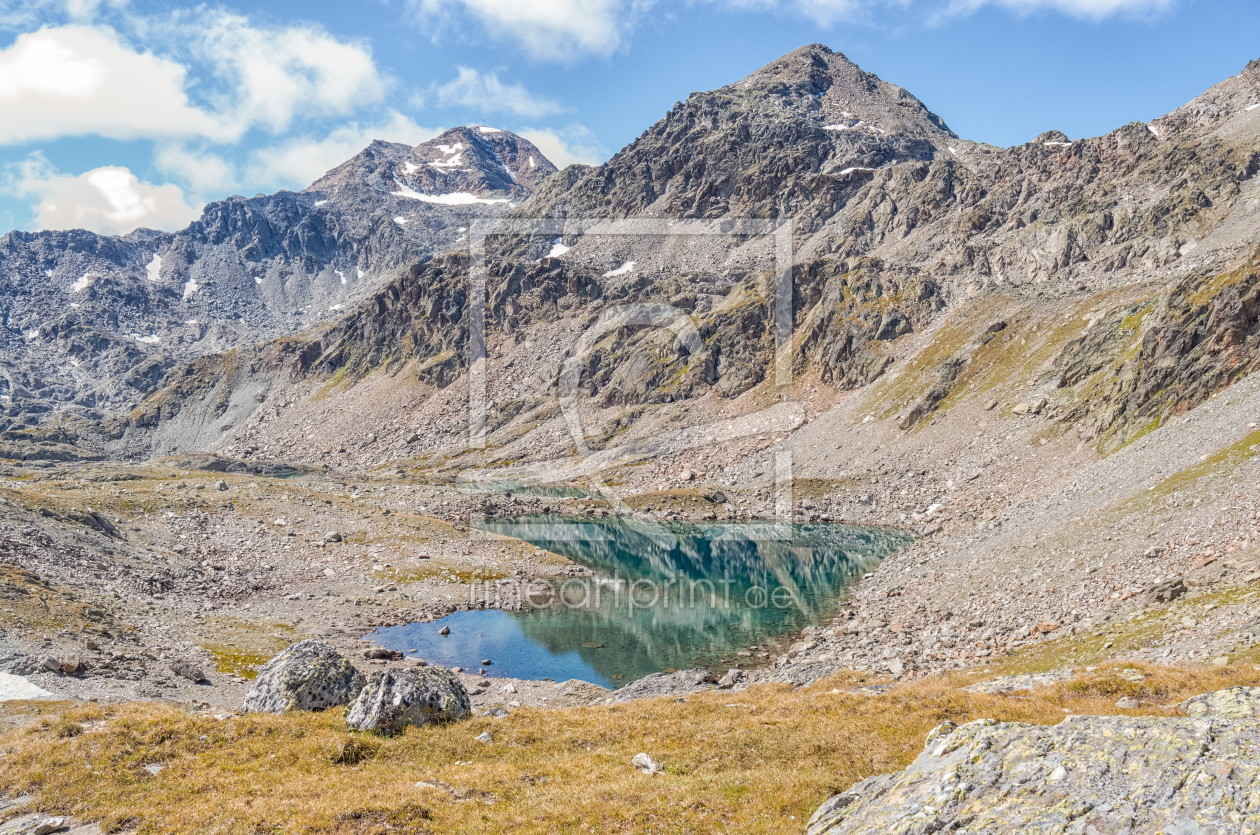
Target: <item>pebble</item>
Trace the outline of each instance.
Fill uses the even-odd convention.
[[[1115,706],[1122,709],[1129,710],[1140,708],[1140,704],[1135,698],[1125,696],[1116,701]]]

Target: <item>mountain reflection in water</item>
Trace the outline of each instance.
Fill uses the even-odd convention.
[[[582,678],[615,687],[653,672],[702,666],[720,672],[736,664],[738,651],[800,630],[833,614],[848,585],[913,537],[897,530],[828,524],[781,524],[769,522],[675,523],[616,518],[532,516],[491,519],[477,525],[483,530],[516,537],[565,556],[595,571],[595,576],[535,581],[525,590],[530,603],[524,611],[510,613],[510,623],[496,610],[462,612],[436,622],[384,629],[372,639],[386,646],[416,650],[432,663],[475,668],[482,658],[493,657],[495,674],[521,678]],[[437,630],[454,619],[450,637],[439,636]]]

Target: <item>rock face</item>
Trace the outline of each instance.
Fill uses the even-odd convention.
[[[1250,719],[1070,716],[1055,726],[1037,726],[981,720],[956,728],[948,723],[929,734],[926,748],[904,772],[870,777],[823,804],[808,824],[807,835],[893,835],[936,832],[1009,833],[1042,832],[1075,833],[1149,832],[1204,833],[1244,832],[1260,826],[1260,806],[1255,798],[1260,772],[1260,723]],[[1236,698],[1211,694],[1197,699],[1235,703]]]
[[[297,710],[319,710],[350,703],[364,687],[365,678],[354,666],[331,647],[317,641],[307,640],[292,645],[265,665],[247,694],[243,707],[244,712],[259,712],[280,713]]]
[[[32,425],[55,411],[93,417],[123,411],[154,390],[169,370],[195,357],[289,334],[335,316],[373,293],[413,263],[459,244],[471,217],[501,216],[556,169],[531,142],[503,130],[456,128],[418,147],[377,141],[303,191],[230,198],[208,204],[199,219],[174,234],[143,229],[116,238],[82,230],[9,233],[0,238],[0,394],[10,396],[0,417],[0,429]]]
[[[395,733],[408,726],[461,720],[472,715],[467,691],[450,671],[435,666],[421,669],[391,670],[374,672],[347,714],[347,725],[356,730]]]

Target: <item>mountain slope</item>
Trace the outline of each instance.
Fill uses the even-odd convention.
[[[0,390],[9,397],[6,425],[22,425],[64,409],[90,416],[130,408],[179,362],[237,345],[283,336],[326,319],[375,291],[408,265],[459,243],[470,217],[501,215],[555,168],[530,142],[507,132],[457,128],[417,147],[377,142],[303,191],[227,199],[207,205],[200,219],[175,234],[141,230],[116,238],[83,231],[11,233],[0,239]],[[463,147],[456,164],[439,166],[442,147]]]
[[[655,409],[671,404],[731,401],[735,410],[750,408],[775,361],[767,304],[772,295],[770,240],[758,235],[614,235],[574,218],[606,216],[677,220],[712,214],[724,221],[750,216],[793,221],[792,354],[792,369],[835,391],[860,390],[911,439],[919,422],[945,419],[955,406],[1022,380],[1037,414],[1113,450],[1252,371],[1259,347],[1252,250],[1259,235],[1260,110],[1241,103],[1260,98],[1260,67],[1254,64],[1166,118],[1177,130],[1133,124],[1102,137],[1074,141],[1053,130],[1024,145],[1003,150],[958,139],[916,99],[817,44],[795,51],[727,88],[694,95],[603,166],[556,173],[505,218],[506,245],[491,249],[486,318],[491,359],[512,363],[489,391],[495,458],[521,461],[564,449],[530,440],[559,416],[544,405],[556,395],[557,363],[596,317],[631,302],[667,305],[690,316],[700,339],[685,343],[659,328],[616,327],[593,341],[580,386],[601,441],[653,433]],[[248,364],[232,353],[190,366],[110,434],[129,455],[143,454],[150,437],[164,453],[188,448],[265,449],[285,432],[282,422],[259,422],[274,400],[311,398],[329,379],[338,380],[338,397],[370,410],[373,388],[353,384],[380,372],[414,381],[445,416],[459,407],[469,349],[468,262],[458,255],[412,268],[345,318],[252,352]],[[318,182],[305,197],[367,200],[391,188],[405,195],[416,188],[466,188],[472,197],[509,193],[529,171],[519,147],[495,146],[498,134],[464,129],[415,150],[376,145]],[[567,217],[573,228],[556,241],[528,233],[528,217]],[[458,446],[458,428],[448,419],[433,424],[432,443]],[[1014,338],[1037,345],[1032,364],[1008,356]],[[426,438],[386,410],[392,436]],[[334,432],[319,442],[325,457],[345,444]],[[486,159],[472,179],[457,180],[462,168]],[[1083,306],[1089,315],[1083,332],[1073,322]]]

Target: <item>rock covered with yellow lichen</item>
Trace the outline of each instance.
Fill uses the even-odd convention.
[[[1193,717],[1219,717],[1225,719],[1260,719],[1260,688],[1251,688],[1238,686],[1215,692],[1196,696],[1183,702],[1178,706],[1181,713]]]
[[[948,723],[931,732],[924,751],[902,772],[868,778],[822,804],[808,824],[807,835],[925,835],[929,833],[1099,833],[1140,832],[1185,835],[1260,831],[1260,721],[1209,715],[1201,717],[1070,716],[1054,727],[979,720],[956,728]],[[1207,694],[1189,703],[1237,705],[1240,695]]]
[[[472,714],[467,692],[453,673],[439,666],[418,669],[388,670],[374,673],[349,710],[346,721],[354,730],[373,730],[388,733],[397,732],[408,726],[465,719]]]
[[[243,712],[259,712],[280,713],[297,710],[318,710],[351,703],[365,686],[365,677],[333,648],[318,641],[308,640],[293,644],[264,666],[246,696],[243,707]]]

